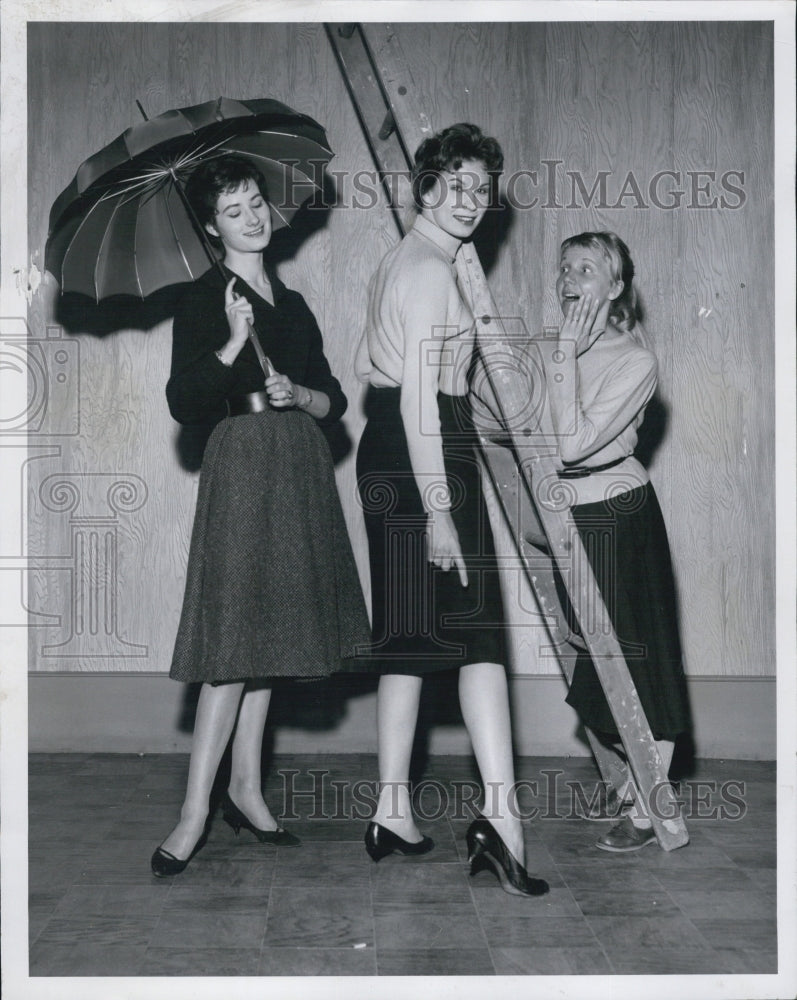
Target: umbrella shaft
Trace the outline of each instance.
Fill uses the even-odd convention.
[[[264,353],[254,328],[251,324],[249,324],[248,333],[254,348],[261,367],[266,377],[272,374],[269,363]]]

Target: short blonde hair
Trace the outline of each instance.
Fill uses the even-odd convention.
[[[632,330],[637,323],[636,294],[633,284],[635,269],[628,247],[622,239],[612,232],[605,231],[587,232],[572,236],[563,241],[561,245],[561,254],[573,246],[598,250],[609,262],[613,279],[623,283],[623,288],[619,296],[612,302],[609,315],[616,325],[628,331]]]

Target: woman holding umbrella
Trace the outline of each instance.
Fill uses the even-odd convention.
[[[204,454],[188,564],[185,595],[170,674],[176,681],[201,682],[185,798],[177,825],[152,855],[152,871],[160,877],[179,874],[205,841],[210,812],[210,794],[221,758],[232,735],[231,780],[223,801],[224,818],[237,833],[242,826],[263,842],[292,847],[299,839],[279,827],[262,796],[260,764],[263,732],[275,678],[319,678],[336,671],[369,640],[368,620],[338,496],[329,448],[319,428],[340,418],[348,404],[324,356],[321,334],[302,296],[284,287],[264,259],[272,231],[271,210],[263,176],[249,159],[233,154],[206,160],[190,175],[185,192],[199,223],[221,251],[224,270],[213,268],[191,286],[174,316],[171,376],[165,391],[172,416],[182,424],[216,423]]]

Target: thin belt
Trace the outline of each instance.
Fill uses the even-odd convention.
[[[562,479],[574,479],[587,477],[594,473],[605,471],[614,467],[625,461],[627,456],[604,464],[590,467],[584,466],[574,466],[563,469],[558,472],[558,477]]]
[[[269,409],[268,393],[264,391],[255,392],[229,397],[227,400],[228,411],[230,416],[242,415],[263,412]]]

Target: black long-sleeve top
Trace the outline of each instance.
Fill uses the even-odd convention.
[[[265,378],[252,343],[248,340],[231,366],[224,365],[214,353],[228,343],[230,332],[224,308],[225,282],[215,266],[193,283],[178,305],[174,317],[171,374],[165,391],[171,415],[181,424],[215,423],[227,415],[226,398],[262,390]],[[320,425],[333,424],[347,409],[347,400],[324,355],[322,337],[314,316],[300,294],[287,288],[274,274],[269,273],[275,304],[271,306],[239,276],[233,289],[252,304],[255,329],[263,349],[276,370],[298,384],[327,394],[331,403],[328,414],[317,421]]]

